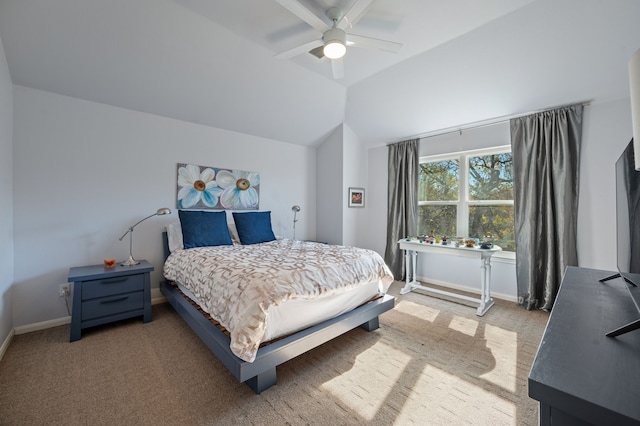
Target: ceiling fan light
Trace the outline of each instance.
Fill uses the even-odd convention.
[[[339,41],[333,41],[326,43],[324,47],[323,52],[325,56],[331,59],[337,59],[343,57],[346,52],[346,46]]]
[[[340,29],[336,28],[331,28],[325,32],[323,36],[324,44],[323,52],[325,56],[331,59],[337,59],[343,57],[346,52],[346,35],[344,31]]]

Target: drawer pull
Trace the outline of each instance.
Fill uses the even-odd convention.
[[[126,281],[129,277],[118,277],[116,278],[109,279],[103,280],[100,282],[103,284],[110,284],[122,282]]]
[[[108,300],[103,300],[99,302],[102,304],[106,304],[118,302],[125,300],[130,296],[122,296],[120,297]]]

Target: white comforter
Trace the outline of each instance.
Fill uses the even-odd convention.
[[[271,305],[277,305],[288,299],[312,298],[320,295],[344,292],[359,285],[379,280],[379,291],[384,294],[393,281],[393,276],[381,257],[375,251],[358,248],[290,240],[278,240],[260,244],[205,247],[174,251],[167,259],[164,266],[164,276],[169,280],[181,283],[197,297],[202,308],[230,331],[231,351],[244,361],[253,362],[264,334],[267,313]]]

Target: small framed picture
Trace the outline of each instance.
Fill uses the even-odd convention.
[[[356,188],[350,187],[348,195],[348,207],[364,207],[365,203],[365,192],[364,188]]]

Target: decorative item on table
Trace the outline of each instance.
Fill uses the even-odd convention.
[[[457,238],[456,236],[455,246],[457,247],[464,246],[465,244],[465,238],[460,236],[458,236]]]
[[[447,245],[449,244],[449,240],[447,236],[442,236],[442,245]]]
[[[139,264],[140,262],[134,259],[132,255],[132,236],[134,228],[139,224],[147,219],[157,215],[162,215],[171,214],[171,210],[168,208],[160,208],[154,213],[144,218],[133,225],[129,227],[129,229],[119,238],[120,242],[128,233],[130,236],[130,251],[129,258],[125,261],[120,264],[123,266],[131,266]]]
[[[470,248],[476,247],[475,246],[475,240],[473,239],[467,239],[464,241],[465,247]]]
[[[117,262],[115,258],[104,258],[104,268],[107,269],[115,268]]]
[[[480,248],[483,249],[489,249],[493,248],[493,242],[494,240],[491,234],[489,233],[487,233],[483,238],[482,243],[481,241]]]

